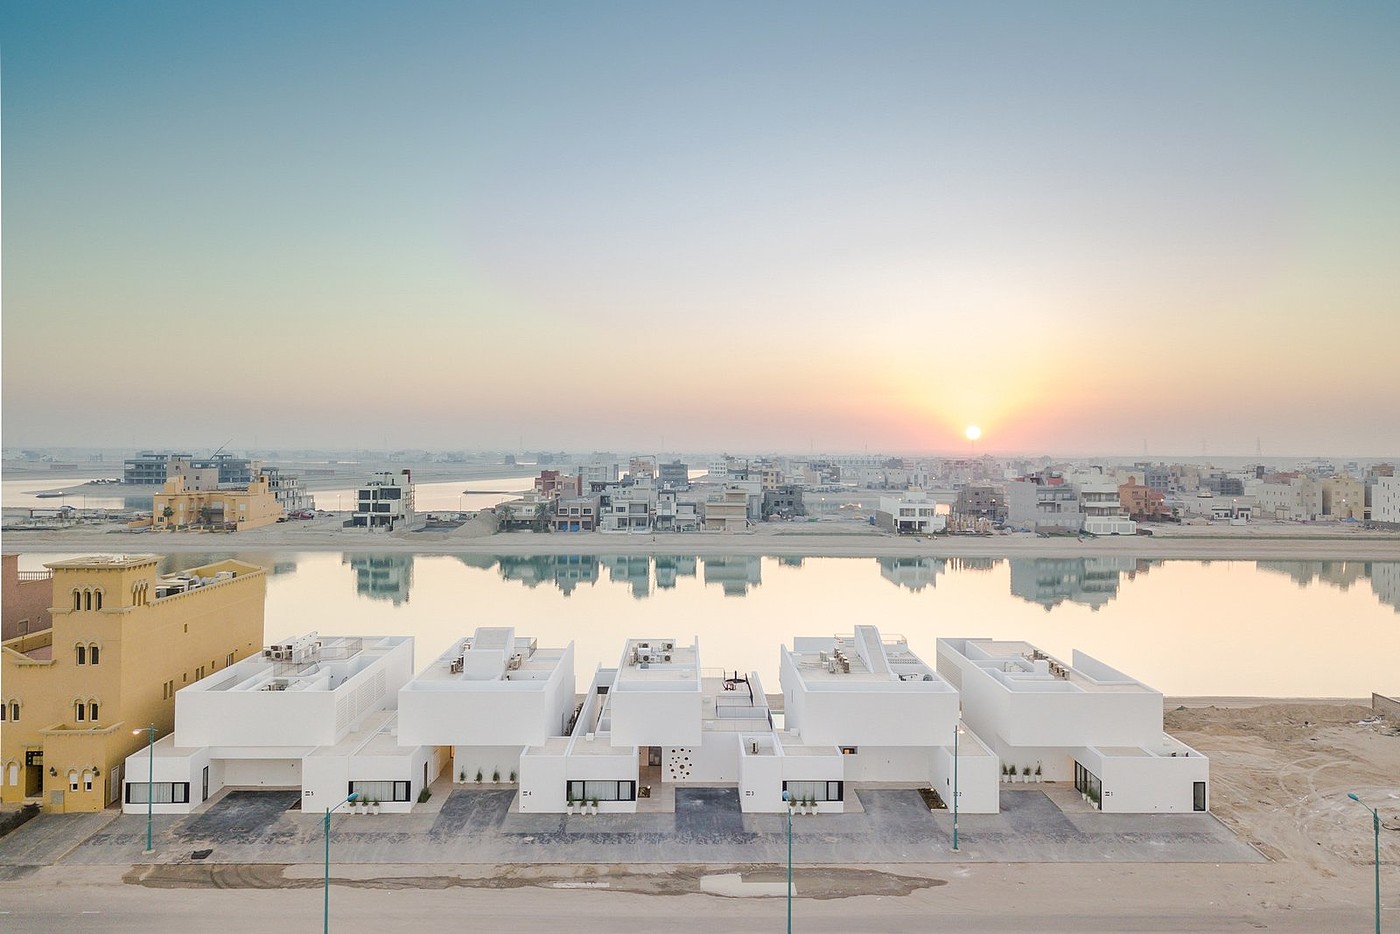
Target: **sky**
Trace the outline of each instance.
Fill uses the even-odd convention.
[[[979,453],[1400,455],[1400,3],[1295,3],[581,2],[350,3],[9,2],[0,7],[0,159],[4,446],[279,447],[966,452],[965,427],[980,425]]]

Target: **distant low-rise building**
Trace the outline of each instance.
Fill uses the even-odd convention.
[[[1363,520],[1365,511],[1365,484],[1361,479],[1343,475],[1338,475],[1323,479],[1319,483],[1322,516],[1340,520]]]
[[[4,620],[0,627],[0,639],[7,641],[13,638],[47,630],[51,626],[52,570],[21,572],[18,565],[18,555],[6,553],[3,557],[3,595],[0,599],[0,616]]]
[[[257,476],[243,488],[217,488],[187,489],[185,475],[173,473],[159,492],[153,496],[152,525],[157,529],[198,528],[240,531],[273,524],[284,515],[282,508],[273,494],[266,476]]]
[[[1017,527],[1040,531],[1078,532],[1083,526],[1084,515],[1081,509],[1078,491],[1054,474],[1038,474],[1015,480],[1007,484],[1008,522]]]
[[[945,531],[947,527],[947,516],[939,512],[938,506],[924,491],[911,491],[900,497],[881,497],[876,515],[876,525],[888,531],[899,533],[932,534]]]
[[[376,472],[369,481],[360,485],[357,490],[357,505],[351,519],[346,522],[346,526],[388,530],[411,527],[415,520],[415,494],[411,471],[405,468],[398,474],[388,471]]]
[[[1377,476],[1373,482],[1371,489],[1371,522],[1382,527],[1394,529],[1400,528],[1400,477],[1390,476]]]

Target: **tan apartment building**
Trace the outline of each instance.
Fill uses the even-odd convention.
[[[1365,485],[1362,480],[1346,476],[1334,476],[1320,480],[1322,515],[1341,520],[1351,519],[1359,521],[1365,519]]]
[[[157,529],[199,527],[238,531],[274,524],[284,513],[271,488],[267,476],[260,475],[244,488],[190,488],[184,475],[176,473],[169,477],[160,492],[153,496],[152,525]]]
[[[51,621],[49,610],[52,592],[50,581],[53,575],[51,570],[36,572],[20,572],[18,566],[18,555],[8,554],[3,556],[2,582],[3,592],[0,597],[0,640],[8,640],[15,637],[49,629]]]
[[[54,812],[97,811],[116,800],[122,786],[120,771],[126,757],[147,743],[147,728],[154,723],[157,738],[173,730],[175,691],[258,651],[262,645],[266,586],[264,569],[230,559],[175,574],[160,576],[157,555],[82,557],[46,565],[53,573],[51,595],[52,626],[44,632],[7,640],[0,649],[0,800],[13,804],[35,799]]]

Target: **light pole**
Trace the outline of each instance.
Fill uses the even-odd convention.
[[[1373,819],[1373,827],[1375,854],[1375,928],[1376,934],[1381,934],[1381,916],[1379,841],[1380,820],[1378,810],[1369,806],[1354,793],[1348,792],[1347,797],[1358,803],[1371,812]]]
[[[330,821],[333,812],[348,803],[353,802],[359,797],[358,793],[351,793],[334,807],[326,808],[324,818],[325,858],[323,908],[323,934],[328,934],[329,926],[329,889]]]
[[[791,934],[792,928],[792,817],[793,805],[790,792],[784,791],[782,795],[784,802],[788,803],[787,814],[787,933]]]
[[[151,723],[149,727],[133,730],[133,735],[138,735],[143,732],[148,732],[148,773],[147,792],[148,816],[145,854],[150,854],[154,852],[152,838],[153,810],[153,749],[156,730],[155,724]]]
[[[955,852],[959,849],[958,842],[958,766],[959,736],[963,731],[962,727],[955,724],[954,733],[954,757],[952,805],[953,811],[953,837],[952,848]]]

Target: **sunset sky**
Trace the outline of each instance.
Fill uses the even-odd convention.
[[[0,99],[3,134],[3,440],[5,445],[345,447],[962,452],[968,423],[982,426],[978,451],[1075,454],[1307,454],[1398,455],[1400,447],[1400,3],[823,3],[805,2],[7,3],[0,7]]]

